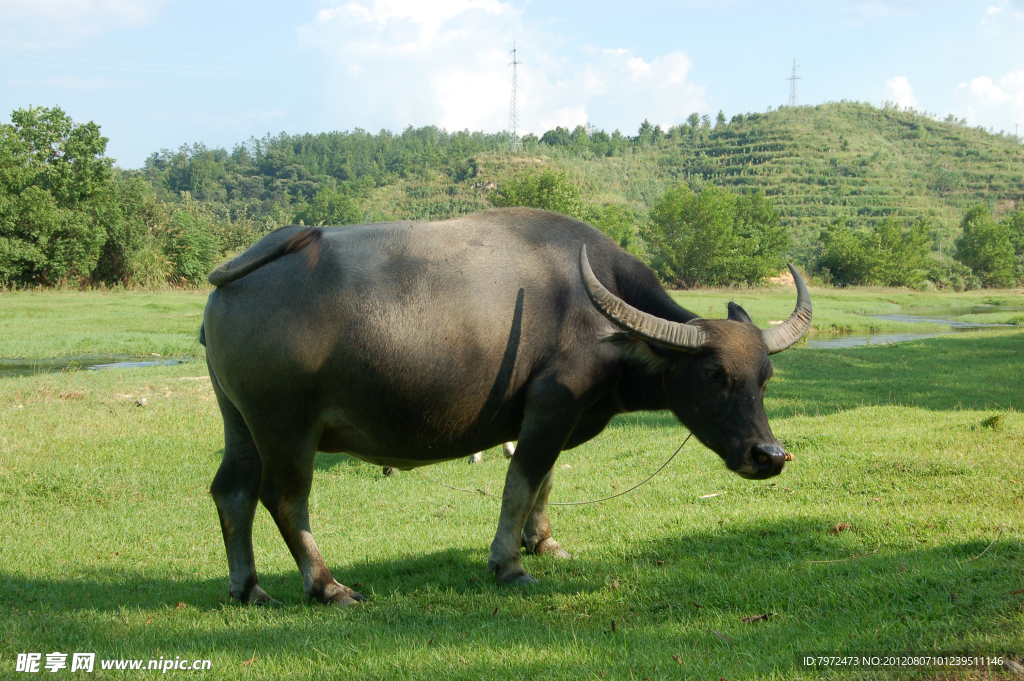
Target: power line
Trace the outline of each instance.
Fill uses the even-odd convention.
[[[789,106],[799,106],[799,101],[798,80],[803,79],[796,74],[799,67],[794,57],[791,77],[787,79],[791,83],[790,87],[789,102]]]
[[[518,135],[519,123],[519,110],[517,92],[517,66],[522,63],[517,60],[517,47],[515,42],[513,49],[510,53],[513,57],[513,61],[508,64],[512,67],[512,89],[509,113],[509,151],[514,152],[521,150],[521,141]]]

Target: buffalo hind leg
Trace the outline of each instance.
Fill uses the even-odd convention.
[[[528,553],[541,554],[551,554],[560,558],[567,558],[571,557],[552,536],[551,527],[547,509],[548,497],[553,485],[553,471],[549,471],[540,485],[534,505],[525,522],[522,535],[522,545]]]
[[[259,498],[273,517],[301,573],[307,601],[328,604],[348,605],[365,600],[363,596],[335,580],[327,567],[312,535],[309,522],[308,502],[312,481],[316,442],[300,433],[291,432],[280,440],[260,444],[263,455],[263,475]],[[279,442],[289,442],[285,446]]]
[[[242,603],[280,605],[259,586],[255,566],[252,538],[252,527],[259,494],[262,467],[260,457],[248,428],[239,412],[221,392],[214,381],[215,390],[224,421],[225,447],[223,460],[211,486],[210,491],[218,510],[229,566],[229,591],[231,598]]]

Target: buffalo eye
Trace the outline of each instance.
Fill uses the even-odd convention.
[[[710,368],[706,370],[706,376],[710,381],[723,384],[726,383],[726,377],[724,371],[718,368]]]

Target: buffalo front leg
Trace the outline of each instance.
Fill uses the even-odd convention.
[[[217,508],[229,564],[229,593],[231,598],[242,603],[278,605],[259,585],[255,565],[252,538],[252,527],[259,494],[262,467],[260,457],[249,430],[239,412],[217,388],[216,393],[224,421],[225,447],[222,463],[212,483],[210,491]]]
[[[567,558],[571,557],[552,536],[550,521],[547,510],[548,498],[553,485],[553,470],[548,472],[541,484],[534,505],[526,519],[522,534],[522,545],[528,552],[536,554],[551,554],[560,558]]]
[[[312,480],[316,442],[305,433],[287,433],[284,437],[267,443],[260,442],[260,449],[263,454],[263,473],[260,494],[260,499],[273,517],[302,575],[305,596],[308,602],[345,605],[365,600],[363,596],[335,580],[326,565],[312,534],[309,521],[308,503]]]
[[[517,448],[511,459],[502,496],[502,505],[497,531],[490,550],[488,569],[494,573],[497,582],[503,584],[528,584],[537,582],[521,565],[521,548],[524,542],[524,527],[534,541],[532,551],[542,545],[542,551],[553,544],[547,541],[551,536],[546,510],[546,500],[551,484],[551,470],[577,419],[578,413],[570,400],[568,407],[558,401],[565,398],[568,391],[559,385],[536,385],[527,399],[527,407]],[[544,500],[538,509],[538,499]]]

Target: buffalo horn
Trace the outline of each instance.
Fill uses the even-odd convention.
[[[795,310],[784,323],[776,327],[762,330],[762,337],[769,350],[769,354],[774,354],[785,350],[797,342],[809,329],[812,317],[812,308],[809,294],[806,285],[795,267],[789,263],[789,269],[793,276],[797,291],[797,302]]]
[[[602,285],[593,272],[588,259],[586,245],[583,245],[580,255],[580,272],[585,289],[591,301],[600,312],[615,325],[630,334],[665,347],[682,351],[693,352],[700,350],[706,339],[705,331],[699,327],[663,319],[634,308],[613,294]]]

